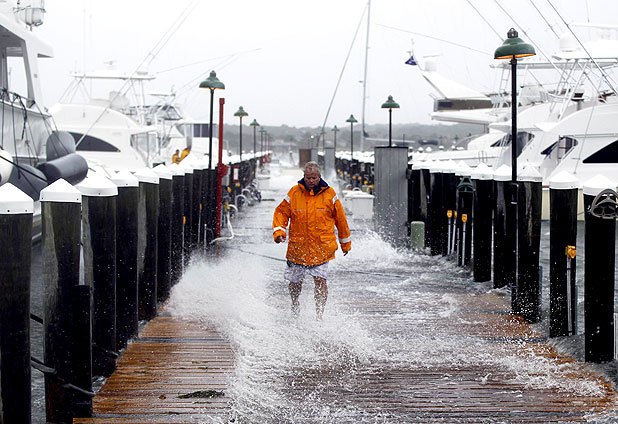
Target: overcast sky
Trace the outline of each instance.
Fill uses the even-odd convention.
[[[238,123],[233,114],[241,104],[253,119],[264,125],[321,126],[361,17],[366,17],[366,0],[249,0],[221,1],[199,0],[47,0],[44,25],[34,30],[54,48],[55,58],[40,61],[46,105],[53,106],[70,82],[70,72],[101,69],[112,59],[120,70],[131,73],[143,62],[157,78],[148,84],[147,90],[160,92],[178,90],[180,102],[193,119],[206,119],[209,111],[209,91],[196,88],[213,68],[227,89],[216,93],[226,98],[225,123]],[[558,48],[557,38],[545,21],[549,22],[558,34],[567,30],[552,8],[552,3],[568,23],[585,21],[618,25],[618,2],[613,0],[452,0],[373,0],[371,4],[366,119],[368,124],[388,122],[388,113],[379,107],[391,94],[402,108],[393,112],[393,123],[429,123],[432,108],[431,89],[415,67],[404,64],[412,48],[421,65],[426,55],[438,55],[438,69],[443,75],[486,93],[497,89],[500,74],[488,66],[493,63],[493,52],[501,43],[509,28],[523,26],[527,37],[520,30],[520,36],[536,43],[550,53]],[[362,113],[362,86],[366,33],[366,18],[362,23],[326,125],[344,126],[351,112],[360,122]],[[186,9],[191,12],[155,57],[146,58]],[[464,46],[460,47],[428,37],[441,39]],[[512,20],[499,6],[505,7]]]

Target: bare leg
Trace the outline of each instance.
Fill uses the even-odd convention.
[[[292,303],[292,311],[294,315],[298,315],[299,311],[299,296],[301,292],[302,288],[302,281],[298,282],[289,282],[289,292],[291,297]]]
[[[316,307],[316,313],[317,319],[321,320],[327,299],[328,295],[327,280],[319,277],[314,277],[315,286],[314,295]]]

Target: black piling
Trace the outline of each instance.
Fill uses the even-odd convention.
[[[206,205],[207,216],[206,243],[208,247],[211,241],[218,237],[219,233],[217,226],[218,219],[217,214],[218,209],[217,206],[217,186],[218,182],[217,169],[208,170],[208,187]]]
[[[443,229],[442,256],[449,256],[454,252],[455,244],[457,213],[456,214],[457,203],[456,199],[457,195],[457,187],[459,178],[455,175],[456,165],[451,159],[442,164],[442,172],[443,184],[442,188],[443,198],[443,212],[442,223]]]
[[[157,265],[158,237],[159,202],[159,177],[150,169],[146,168],[136,172],[135,176],[139,181],[139,194],[138,217],[139,228],[137,269],[138,273],[138,316],[140,320],[149,320],[156,316],[157,308]]]
[[[184,169],[176,164],[174,164],[169,167],[172,174],[172,204],[171,227],[171,285],[176,284],[182,276],[183,268],[183,249],[184,209],[185,175]]]
[[[78,347],[76,343],[78,339],[75,335],[75,292],[80,280],[81,206],[82,199],[81,192],[63,179],[60,179],[40,192],[42,220],[42,254],[44,289],[44,310],[43,315],[44,337],[44,362],[46,366],[55,370],[55,374],[45,373],[46,421],[51,422],[61,422],[70,423],[79,412],[73,406],[92,400],[65,386],[67,382],[79,387],[77,383],[79,372],[75,366]]]
[[[420,177],[420,193],[419,197],[420,207],[420,215],[419,220],[425,222],[425,246],[431,246],[432,244],[431,236],[432,230],[430,214],[431,210],[430,194],[431,190],[431,178],[430,169],[433,164],[425,162],[426,163],[421,164]]]
[[[457,262],[458,266],[462,266],[466,267],[470,265],[471,261],[472,239],[472,217],[473,207],[474,187],[471,181],[471,169],[466,166],[460,166],[456,171],[456,176],[462,178],[457,186],[457,215],[456,222]]]
[[[511,247],[516,243],[515,235],[510,233],[512,214],[512,193],[511,168],[503,164],[494,174],[494,241],[493,245],[494,259],[493,267],[494,271],[493,276],[494,288],[500,288],[508,286],[514,289],[516,268],[516,257]]]
[[[33,206],[32,198],[8,182],[0,187],[0,275],[0,351],[0,423],[31,423],[30,306],[30,277],[32,240]]]
[[[422,170],[421,172],[422,163],[414,163],[411,167],[411,174],[409,183],[410,199],[411,200],[410,207],[410,222],[415,221],[423,221],[422,217],[421,208],[422,203],[421,200],[421,186],[422,182],[421,177]]]
[[[434,163],[429,170],[430,176],[430,181],[429,204],[428,217],[430,221],[430,252],[433,256],[442,254],[444,245],[444,220],[445,212],[443,206],[443,182],[441,169],[441,165]]]
[[[90,286],[86,285],[73,286],[73,315],[74,319],[73,326],[73,372],[74,380],[73,384],[81,390],[77,394],[73,396],[73,403],[72,407],[75,417],[88,417],[92,415],[93,410],[92,377],[93,373],[92,364],[92,315],[91,311],[92,295],[92,290]]]
[[[160,165],[152,169],[159,178],[159,217],[158,222],[157,263],[157,298],[158,302],[164,302],[169,296],[171,281],[172,264],[171,261],[171,245],[172,233],[171,229],[172,217],[172,174],[168,168],[164,165]]]
[[[194,169],[193,176],[193,191],[192,196],[193,200],[191,209],[192,213],[191,234],[191,250],[196,251],[200,248],[200,227],[203,223],[203,207],[202,196],[206,170],[205,169],[206,164],[201,161],[194,161],[192,164]]]
[[[518,195],[518,215],[517,219],[518,227],[517,235],[518,239],[517,260],[517,299],[516,303],[519,307],[518,313],[524,317],[528,322],[537,323],[541,317],[541,287],[539,262],[541,230],[542,184],[542,176],[533,166],[526,166],[518,177],[519,182]]]
[[[112,176],[111,181],[118,186],[118,196],[116,202],[116,296],[116,346],[119,351],[126,348],[129,340],[138,334],[138,275],[137,271],[138,255],[138,238],[142,233],[138,226],[139,183],[137,178],[128,171],[121,171]]]
[[[92,318],[92,358],[94,375],[108,377],[114,370],[117,357],[116,330],[116,208],[118,190],[116,185],[104,177],[91,172],[88,177],[77,186],[82,194],[82,238],[84,265],[84,282],[92,288],[92,303],[93,307]]]
[[[584,183],[585,233],[585,247],[584,286],[585,360],[591,362],[608,362],[614,358],[614,306],[615,266],[616,192],[606,193],[606,189],[615,189],[617,184],[600,175]]]
[[[490,168],[481,162],[474,170],[471,176],[475,191],[473,203],[473,279],[477,282],[491,281],[492,271],[492,245],[494,197],[494,187],[493,174]]]
[[[573,174],[562,172],[550,179],[550,277],[549,337],[556,337],[576,335],[577,309],[577,293],[575,281],[576,269],[575,255],[576,251],[577,227],[577,204],[579,180]]]
[[[180,163],[185,172],[184,187],[183,223],[184,221],[183,258],[183,267],[188,267],[191,256],[193,235],[192,233],[193,227],[193,206],[194,202],[193,193],[193,186],[194,174],[192,166],[188,163],[184,164]]]

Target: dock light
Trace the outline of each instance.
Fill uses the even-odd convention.
[[[239,138],[240,152],[239,154],[240,158],[240,162],[242,162],[242,118],[248,116],[248,113],[244,110],[242,106],[240,106],[238,110],[234,113],[234,116],[236,116],[240,118],[240,131]]]
[[[337,133],[339,130],[336,125],[332,128],[331,132],[332,130],[334,137],[333,145],[335,153],[336,153],[336,139]]]
[[[263,128],[262,128],[259,130],[260,134],[260,143],[261,141],[260,148],[261,153],[260,160],[260,165],[264,164],[263,163],[264,149],[264,144],[265,134],[268,132]]]
[[[512,105],[511,103],[512,115],[511,142],[512,164],[512,183],[517,184],[517,95],[516,72],[518,58],[532,56],[536,54],[534,47],[526,43],[518,36],[518,32],[512,27],[507,34],[507,38],[500,47],[495,50],[494,59],[510,59],[511,67],[511,83]]]
[[[358,122],[352,113],[349,118],[345,121],[348,122],[349,122],[351,127],[351,136],[350,134],[351,142],[351,159],[353,162],[353,124]]]
[[[532,56],[536,54],[534,48],[519,38],[516,30],[512,28],[507,32],[507,38],[502,45],[495,50],[494,59],[510,59],[511,69],[511,93],[512,97],[511,104],[511,165],[512,169],[511,182],[510,204],[507,205],[506,242],[511,254],[508,260],[512,262],[508,269],[517,270],[517,254],[518,200],[517,165],[517,157],[518,151],[517,144],[517,85],[516,80],[517,62],[517,58]],[[511,301],[513,311],[518,313],[520,294],[517,293],[517,276],[513,277],[513,288]],[[509,214],[512,218],[508,218]]]
[[[200,83],[199,88],[205,88],[210,90],[210,110],[209,133],[209,157],[208,162],[209,170],[211,169],[212,161],[212,138],[213,116],[213,111],[214,91],[217,89],[225,90],[225,85],[218,79],[214,70],[210,72],[210,74],[208,78]],[[219,143],[223,142],[219,139]]]
[[[254,150],[253,148],[254,158],[255,158],[257,150],[256,149],[256,132],[257,128],[260,124],[254,119],[249,125],[253,127],[253,132]]]
[[[389,111],[389,147],[392,147],[392,109],[395,109],[400,108],[399,104],[394,101],[392,95],[389,95],[387,101],[381,105],[381,108],[390,110]]]

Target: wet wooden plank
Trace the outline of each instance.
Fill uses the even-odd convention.
[[[389,364],[373,364],[355,369],[353,377],[344,385],[333,384],[317,394],[314,388],[349,377],[337,368],[295,369],[286,377],[289,397],[301,401],[312,392],[317,403],[323,397],[365,412],[368,420],[378,417],[397,417],[393,422],[420,423],[432,422],[451,423],[555,423],[588,422],[597,414],[603,414],[618,409],[618,396],[610,383],[596,372],[593,367],[558,351],[548,343],[546,338],[521,318],[509,314],[506,299],[491,293],[477,295],[463,294],[458,300],[463,307],[456,312],[456,318],[435,316],[426,318],[433,328],[468,341],[475,338],[506,346],[521,358],[539,357],[561,366],[559,378],[565,381],[585,381],[597,383],[603,392],[599,396],[580,395],[551,388],[530,388],[516,382],[512,370],[468,364],[440,364],[425,368],[405,369]],[[203,328],[200,324],[176,319],[163,314],[150,322],[122,356],[115,373],[108,380],[94,400],[95,418],[74,419],[74,423],[111,424],[157,423],[164,424],[228,421],[231,416],[227,381],[234,368],[234,354],[226,341],[212,328]],[[179,396],[200,390],[213,390],[223,392],[224,396],[211,399],[183,399]],[[367,311],[388,311],[391,305],[373,298],[367,305]],[[418,331],[418,322],[410,323],[411,331]],[[355,303],[356,308],[363,309],[363,304]]]
[[[229,345],[215,330],[196,323],[170,317],[164,312],[149,322],[141,332],[138,339],[131,343],[118,361],[117,369],[105,383],[93,401],[94,418],[74,418],[74,423],[103,423],[114,424],[151,423],[166,424],[205,422],[209,419],[229,415],[228,377],[234,368],[234,355]],[[197,397],[182,398],[192,394]]]

